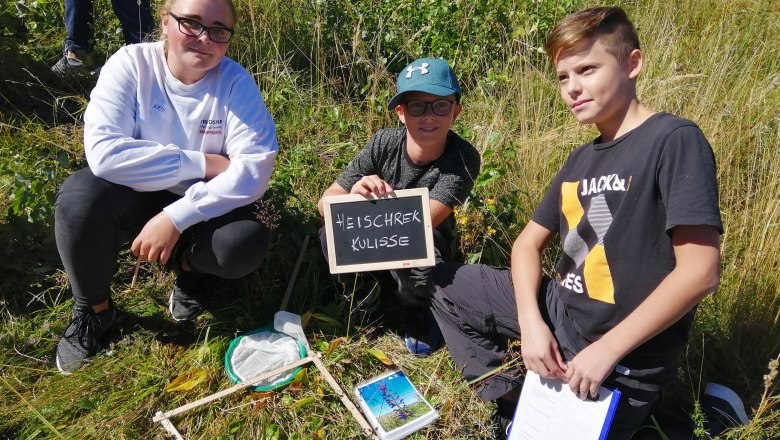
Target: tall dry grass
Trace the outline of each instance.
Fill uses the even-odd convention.
[[[775,252],[780,246],[780,164],[776,159],[780,138],[780,61],[777,56],[780,27],[780,3],[751,1],[727,2],[704,0],[677,1],[674,8],[662,1],[643,3],[633,13],[644,38],[647,66],[642,79],[641,97],[653,108],[675,112],[697,122],[711,142],[717,161],[722,213],[725,229],[722,239],[722,284],[718,291],[703,303],[693,344],[702,349],[707,377],[734,387],[754,405],[763,388],[762,379],[767,363],[780,352],[780,259]]]

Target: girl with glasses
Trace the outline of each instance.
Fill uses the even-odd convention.
[[[109,294],[118,253],[127,242],[133,254],[145,261],[165,264],[176,272],[176,282],[169,299],[169,308],[174,320],[192,320],[203,311],[201,303],[208,293],[208,277],[239,278],[257,269],[268,247],[269,228],[258,220],[253,205],[266,192],[277,152],[276,128],[253,78],[244,68],[225,56],[237,16],[231,0],[167,0],[161,10],[162,41],[124,46],[106,62],[85,112],[84,143],[89,167],[72,174],[63,185],[57,199],[55,229],[58,248],[71,284],[75,303],[72,321],[57,347],[57,366],[64,374],[73,371],[102,348],[104,337],[117,316]]]

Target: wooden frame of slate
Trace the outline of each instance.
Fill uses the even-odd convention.
[[[380,198],[369,199],[357,194],[352,194],[326,197],[323,202],[329,265],[331,274],[431,266],[435,265],[433,239],[428,192],[427,187],[414,189],[398,190]]]

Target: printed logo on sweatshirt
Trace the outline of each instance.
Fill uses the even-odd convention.
[[[172,116],[172,111],[168,106],[163,103],[159,102],[153,102],[151,109],[151,114],[156,115],[167,121],[170,121]]]
[[[207,135],[222,135],[223,131],[223,119],[202,119],[200,122],[200,134]]]

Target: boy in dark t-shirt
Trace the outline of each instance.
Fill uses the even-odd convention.
[[[480,158],[478,150],[449,129],[461,111],[459,82],[448,63],[442,59],[422,58],[411,63],[398,74],[397,93],[389,102],[388,109],[395,112],[405,127],[379,130],[330,187],[324,192],[322,197],[347,194],[360,194],[368,198],[380,197],[398,189],[428,188],[437,264],[442,261],[453,261],[457,244],[453,209],[464,203],[470,193],[480,168]],[[410,352],[419,356],[427,356],[442,344],[441,335],[429,308],[432,289],[428,276],[432,267],[370,272],[371,280],[358,279],[369,289],[376,283],[393,285],[404,309],[404,317],[407,322],[406,345]],[[353,293],[354,283],[341,277],[347,295]],[[320,233],[324,253],[327,259],[326,242],[323,228]],[[322,216],[323,203],[321,198],[317,205]],[[357,304],[367,298],[357,298]]]
[[[635,83],[644,62],[635,29],[621,8],[592,8],[565,17],[549,34],[546,50],[555,67],[563,100],[579,123],[595,124],[601,136],[571,152],[528,224],[513,244],[510,270],[478,265],[441,265],[433,272],[436,286],[433,308],[451,355],[468,380],[484,376],[503,364],[508,353],[507,339],[520,339],[524,367],[544,377],[562,379],[580,398],[593,397],[603,383],[622,391],[609,439],[628,439],[642,425],[664,388],[673,380],[697,304],[719,284],[719,235],[721,231],[714,157],[709,144],[695,123],[669,114],[653,112],[638,101]],[[500,416],[511,418],[522,380],[520,367],[515,362],[501,372],[477,383],[474,389],[483,400],[496,400]],[[542,276],[541,254],[555,234],[561,236],[562,252],[552,279]]]

